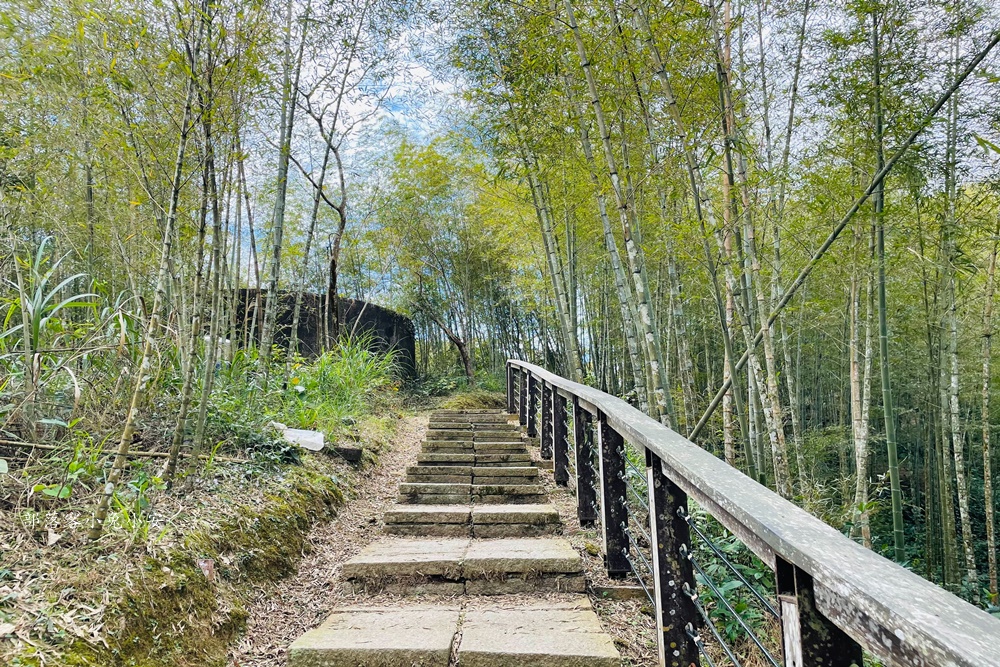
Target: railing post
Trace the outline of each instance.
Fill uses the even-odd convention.
[[[599,439],[602,519],[604,534],[605,561],[607,572],[611,578],[625,577],[631,569],[627,557],[627,537],[625,533],[625,525],[627,520],[624,448],[623,437],[608,424],[606,416],[602,412],[599,416],[598,435]]]
[[[518,384],[519,399],[518,406],[518,412],[519,422],[521,426],[526,426],[527,422],[527,404],[528,382],[528,371],[523,368],[518,368],[518,375],[519,379]]]
[[[816,609],[812,576],[803,570],[776,556],[776,579],[781,618],[783,643],[786,667],[863,667],[863,653],[860,645]]]
[[[567,410],[567,400],[554,387],[552,400],[553,422],[552,438],[553,443],[554,467],[553,471],[555,484],[567,487],[569,478],[569,465],[567,435],[568,431],[567,421],[568,417]]]
[[[581,527],[588,527],[593,526],[597,519],[597,486],[596,473],[593,462],[594,457],[593,436],[590,413],[580,407],[579,400],[575,395],[573,399],[574,423],[574,442],[576,454],[577,496],[577,509],[578,519]]]
[[[650,527],[655,607],[659,661],[659,665],[666,667],[683,667],[700,664],[699,649],[687,634],[686,626],[698,627],[698,615],[693,603],[683,589],[685,582],[694,591],[695,581],[691,562],[681,554],[681,546],[690,544],[689,527],[684,517],[687,512],[687,495],[663,473],[660,458],[647,449],[646,458]]]
[[[527,396],[528,400],[527,413],[527,435],[533,438],[537,436],[537,397],[538,381],[528,372],[528,387]]]
[[[509,362],[506,363],[506,386],[507,414],[513,414],[515,409],[514,400],[513,372],[513,368]]]
[[[540,444],[540,458],[544,460],[552,460],[553,430],[553,422],[552,399],[554,388],[550,385],[543,382],[541,386],[541,410],[542,418]]]

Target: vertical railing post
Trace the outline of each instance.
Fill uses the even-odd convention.
[[[683,667],[700,664],[698,647],[687,634],[686,626],[698,627],[697,611],[692,601],[684,591],[685,582],[693,591],[695,587],[692,563],[681,554],[681,545],[689,545],[689,527],[685,519],[687,512],[687,495],[663,473],[660,458],[647,449],[646,460],[650,528],[655,608],[659,659],[659,665],[666,667]]]
[[[528,387],[527,396],[528,400],[527,413],[527,435],[533,438],[537,436],[537,396],[538,382],[530,372],[528,372]]]
[[[567,400],[557,390],[553,389],[552,411],[553,415],[553,428],[552,432],[554,465],[554,480],[557,485],[567,486],[569,478],[569,463],[567,438],[568,428]]]
[[[782,626],[782,636],[786,667],[860,667],[864,664],[861,646],[819,612],[816,607],[812,577],[802,569],[776,556],[776,579]]]
[[[508,361],[506,364],[506,387],[507,415],[514,414],[515,409],[514,398],[513,367]]]
[[[595,523],[598,517],[597,510],[597,485],[596,472],[593,461],[594,456],[593,430],[591,426],[591,414],[581,407],[578,398],[574,395],[573,400],[574,424],[574,442],[576,454],[577,496],[577,509],[578,519],[581,527],[590,527]]]
[[[624,443],[622,436],[608,424],[606,415],[600,413],[598,428],[600,470],[602,522],[604,531],[605,563],[609,576],[615,578],[623,577],[631,570],[627,557],[627,537],[625,533],[625,526],[627,521]]]
[[[519,397],[518,412],[519,422],[521,426],[527,426],[527,405],[528,383],[528,373],[526,369],[518,367],[518,374],[519,379],[518,386]]]
[[[552,460],[553,430],[553,417],[552,405],[553,387],[547,383],[543,382],[541,386],[541,403],[542,425],[540,437],[540,458],[543,460]]]

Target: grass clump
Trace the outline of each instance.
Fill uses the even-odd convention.
[[[440,408],[457,410],[480,409],[506,409],[506,395],[501,392],[482,389],[467,389],[451,396],[441,402]]]

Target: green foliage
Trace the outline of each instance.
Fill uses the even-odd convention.
[[[86,299],[99,296],[92,293],[81,293],[68,296],[59,296],[62,292],[85,277],[85,273],[79,273],[63,278],[57,284],[52,284],[67,254],[53,261],[49,254],[48,247],[51,242],[51,236],[42,240],[30,262],[15,255],[14,261],[24,265],[25,273],[22,285],[7,278],[8,283],[17,291],[17,299],[8,302],[0,334],[0,351],[3,351],[5,339],[12,338],[17,334],[22,340],[26,338],[29,349],[33,351],[41,348],[43,343],[48,346],[54,345],[57,338],[70,332],[63,322],[70,308],[83,308],[93,305]]]
[[[435,397],[446,396],[467,386],[467,380],[464,376],[446,375],[433,374],[435,375],[422,375],[409,389],[414,395],[426,397]]]
[[[445,399],[439,406],[443,409],[454,409],[458,410],[477,409],[501,409],[506,408],[506,395],[502,393],[480,389],[473,389],[459,392]]]
[[[692,533],[692,545],[694,557],[704,571],[704,575],[696,572],[699,596],[715,626],[730,644],[746,642],[746,631],[733,614],[719,599],[720,594],[758,637],[762,637],[766,643],[777,643],[773,618],[768,613],[763,605],[744,583],[734,576],[725,561],[729,562],[755,590],[771,602],[772,607],[778,608],[773,593],[775,589],[774,573],[739,540],[706,513],[696,510],[692,513],[699,526],[723,556],[720,556],[696,535]],[[713,590],[706,578],[711,580],[717,590]]]

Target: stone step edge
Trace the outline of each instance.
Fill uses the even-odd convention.
[[[543,664],[546,656],[551,656],[552,664],[586,667],[611,667],[620,665],[620,657],[612,639],[603,629],[588,599],[581,597],[563,602],[533,602],[514,605],[501,603],[489,609],[466,605],[405,605],[390,607],[344,607],[335,609],[324,623],[300,636],[288,649],[288,667],[305,667],[317,664],[349,665],[368,664],[420,664],[429,667],[446,667],[452,654],[465,657],[462,665]],[[534,630],[525,634],[525,626]]]

